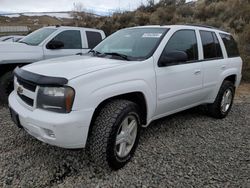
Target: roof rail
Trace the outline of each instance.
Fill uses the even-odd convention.
[[[218,30],[223,31],[223,30],[215,27],[206,25],[198,24],[191,24],[187,23],[189,24],[183,24],[189,26],[194,26],[207,28],[214,29]]]

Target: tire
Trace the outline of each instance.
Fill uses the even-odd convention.
[[[209,115],[213,117],[218,119],[222,119],[226,117],[230,111],[232,107],[235,93],[235,88],[233,83],[229,81],[224,81],[221,86],[221,87],[213,104],[209,104],[208,107],[208,111]],[[231,94],[231,97],[227,99],[224,98],[225,100],[223,101],[223,96],[227,96],[225,95],[230,96]],[[226,106],[226,99],[228,104]],[[227,93],[231,93],[230,95]],[[224,105],[222,105],[223,103]]]
[[[87,141],[86,151],[91,161],[97,165],[105,168],[106,169],[118,170],[131,160],[137,147],[139,141],[141,126],[138,107],[135,103],[125,100],[113,100],[104,106],[93,123],[91,131]],[[131,134],[125,131],[129,130],[124,128],[126,124],[128,124],[132,127],[132,121],[135,128],[133,128],[133,133],[131,130]],[[127,137],[127,134],[131,135],[127,141],[121,139]],[[129,121],[126,123],[126,118]],[[130,140],[130,143],[126,142]]]
[[[0,79],[0,97],[3,104],[7,104],[8,102],[8,98],[9,94],[13,91],[14,88],[13,83],[13,75],[12,71],[5,73]]]

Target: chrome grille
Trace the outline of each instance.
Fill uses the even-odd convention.
[[[20,85],[29,90],[35,92],[36,88],[36,85],[32,83],[26,81],[19,78],[17,78],[17,81]]]
[[[33,108],[35,107],[35,101],[37,93],[36,90],[37,86],[34,84],[22,79],[18,78],[15,77],[14,82],[14,88],[17,94],[17,95],[23,103],[27,105],[28,107]]]

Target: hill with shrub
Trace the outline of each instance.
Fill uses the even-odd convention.
[[[232,33],[238,42],[241,55],[244,61],[243,74],[243,79],[250,82],[250,0],[199,0],[195,2],[185,3],[185,0],[160,0],[157,4],[153,0],[149,0],[146,5],[142,5],[134,11],[128,12],[118,12],[111,15],[112,16],[98,17],[81,11],[81,5],[74,7],[72,14],[72,19],[60,19],[53,17],[46,16],[33,18],[25,16],[22,16],[18,18],[12,18],[0,17],[0,25],[12,24],[27,25],[33,29],[47,25],[66,25],[98,28],[104,30],[108,35],[122,28],[123,28],[141,25],[158,25],[181,24],[193,23],[213,26]],[[34,25],[34,20],[36,21]]]

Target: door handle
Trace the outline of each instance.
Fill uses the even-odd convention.
[[[197,75],[201,73],[201,70],[195,70],[194,74]]]
[[[226,69],[226,65],[224,65],[220,67],[222,68],[220,69],[225,70]]]

